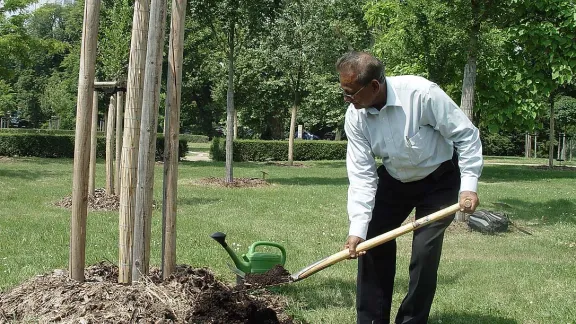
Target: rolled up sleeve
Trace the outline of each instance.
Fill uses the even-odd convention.
[[[351,235],[366,239],[369,223],[372,217],[372,211],[374,206],[377,183],[376,165],[370,144],[362,133],[357,114],[351,106],[346,113],[345,126],[346,135],[348,139],[346,160],[349,183],[347,208],[350,222],[349,235]]]

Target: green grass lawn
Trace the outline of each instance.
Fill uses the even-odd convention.
[[[189,142],[188,144],[188,148],[189,152],[209,152],[211,144],[212,143],[195,143]]]
[[[556,171],[540,170],[527,166],[485,165],[479,188],[482,208],[506,211],[515,223],[534,235],[527,235],[515,230],[503,235],[488,236],[466,231],[462,226],[452,226],[446,235],[439,277],[439,285],[429,323],[576,323],[576,171]],[[208,236],[215,231],[227,232],[229,244],[233,243],[239,253],[246,251],[252,241],[267,240],[283,243],[288,253],[286,268],[294,272],[341,249],[347,233],[346,198],[347,180],[344,161],[306,162],[304,167],[287,167],[253,163],[235,163],[234,177],[261,177],[261,169],[268,172],[270,187],[233,189],[200,185],[196,180],[207,177],[224,177],[224,163],[200,162],[181,162],[179,172],[178,228],[177,263],[211,268],[221,280],[232,283],[235,277],[227,268],[228,258],[224,250]],[[10,159],[1,158],[0,166],[0,290],[6,290],[35,275],[67,267],[68,261],[70,211],[52,205],[71,193],[72,160],[27,158]],[[343,261],[302,281],[274,289],[279,294],[287,298],[290,313],[310,323],[355,323],[355,277],[356,261]],[[88,216],[86,262],[91,264],[107,259],[117,264],[118,212],[90,212]],[[412,238],[409,234],[399,238],[398,266],[393,307],[394,314],[407,290],[409,252]],[[156,209],[153,220],[152,265],[160,265],[161,209]],[[161,201],[162,166],[156,166],[155,200]],[[97,187],[104,187],[104,165],[101,161],[98,165]]]

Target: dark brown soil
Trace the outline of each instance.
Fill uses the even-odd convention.
[[[82,283],[70,279],[66,270],[56,270],[51,273],[34,277],[9,291],[0,294],[0,323],[58,322],[67,323],[237,323],[263,324],[268,323],[294,323],[292,319],[283,312],[283,303],[280,298],[265,292],[256,293],[231,287],[215,279],[213,274],[207,269],[195,269],[189,266],[178,266],[175,272],[170,278],[163,280],[159,269],[152,269],[149,275],[139,282],[132,285],[121,285],[117,283],[118,273],[117,267],[108,263],[100,263],[85,269],[86,282]]]
[[[119,196],[115,195],[107,195],[104,188],[96,188],[94,196],[89,195],[88,200],[88,208],[93,211],[119,211]],[[55,203],[56,207],[57,206],[70,209],[72,206],[72,196],[68,196]]]
[[[291,281],[290,277],[290,273],[284,268],[281,265],[277,265],[265,273],[257,274],[247,274],[244,279],[244,284],[252,288],[256,288],[287,283]]]
[[[271,185],[265,180],[260,178],[234,178],[232,183],[227,183],[224,178],[208,177],[209,178],[204,178],[195,182],[202,185],[208,185],[221,187],[236,188],[259,187],[263,187]]]

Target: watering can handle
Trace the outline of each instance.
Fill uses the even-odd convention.
[[[284,265],[286,260],[286,253],[285,248],[281,245],[277,243],[264,241],[259,241],[255,242],[250,246],[249,251],[250,254],[254,253],[256,246],[270,246],[278,248],[281,252],[281,265]]]

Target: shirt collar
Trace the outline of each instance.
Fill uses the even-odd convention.
[[[392,86],[392,82],[390,78],[386,77],[387,97],[386,103],[382,109],[383,109],[389,106],[401,106],[401,103],[396,92],[394,87]],[[366,109],[368,113],[375,114],[379,114],[379,110],[373,107],[370,107]]]

